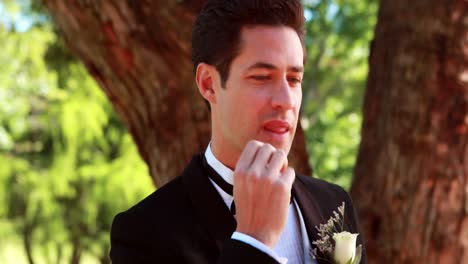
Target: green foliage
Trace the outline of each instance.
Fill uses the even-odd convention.
[[[361,110],[362,100],[368,68],[367,62],[368,52],[368,47],[373,35],[373,29],[376,22],[377,1],[373,0],[306,0],[307,36],[306,43],[308,56],[304,81],[303,114],[302,123],[305,130],[310,162],[313,166],[315,176],[338,184],[347,189],[350,185],[358,146],[360,139]]]
[[[76,247],[97,259],[106,256],[109,248],[109,231],[113,216],[141,199],[153,190],[147,167],[139,157],[131,138],[116,116],[105,96],[83,67],[65,50],[50,24],[45,19],[37,26],[30,20],[32,26],[23,32],[18,32],[13,24],[22,7],[10,1],[0,11],[1,17],[9,17],[10,24],[0,23],[0,103],[0,200],[0,237],[8,239],[0,239],[0,251],[18,236],[23,240],[31,240],[33,256],[51,264],[58,259],[68,263],[72,249]]]

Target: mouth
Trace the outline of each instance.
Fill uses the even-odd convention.
[[[288,122],[281,120],[271,120],[264,123],[263,128],[268,132],[278,135],[282,135],[287,134],[290,130],[291,127]]]

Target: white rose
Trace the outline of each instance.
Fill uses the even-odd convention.
[[[351,263],[353,262],[355,257],[356,251],[356,241],[358,234],[354,234],[347,232],[342,232],[340,233],[334,233],[333,238],[335,242],[334,256],[334,260],[339,264],[347,264],[351,259]]]

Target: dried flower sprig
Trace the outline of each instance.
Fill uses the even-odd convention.
[[[344,231],[345,209],[345,204],[344,202],[337,208],[337,212],[333,210],[331,218],[324,224],[320,224],[317,228],[319,239],[311,243],[317,247],[311,251],[311,255],[316,259],[322,259],[333,264],[357,264],[360,262],[362,251],[362,247],[360,244],[356,249],[356,239],[359,234],[354,234]],[[324,257],[319,257],[318,250],[322,253]]]

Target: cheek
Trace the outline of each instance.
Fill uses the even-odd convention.
[[[244,112],[245,118],[246,120],[250,120],[251,122],[255,122],[260,119],[262,118],[262,113],[268,114],[270,95],[261,93],[257,93],[259,94],[253,94],[248,97],[244,98],[244,99],[240,104],[240,111]]]
[[[299,112],[300,106],[301,108],[302,100],[302,90],[300,87],[295,95],[296,97],[296,112]]]
[[[251,133],[257,130],[258,124],[262,118],[262,99],[254,95],[244,97],[237,102],[237,104],[230,109],[231,111],[228,122],[236,123],[237,128],[242,129],[246,133]]]

